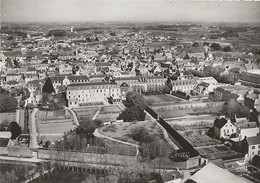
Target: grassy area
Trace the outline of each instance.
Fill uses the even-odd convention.
[[[155,110],[161,117],[165,119],[166,118],[171,118],[180,117],[188,115],[191,115],[195,114],[193,110],[191,109],[179,110],[177,109],[167,110],[163,108],[157,108],[159,109],[155,109]]]
[[[119,115],[121,111],[118,107],[119,106],[113,105],[109,105],[111,106],[103,106],[101,107],[99,115],[98,114],[97,119],[103,121],[103,122],[116,121],[116,119]]]
[[[136,144],[139,142],[135,141],[129,137],[129,135],[131,132],[131,130],[137,127],[143,127],[147,129],[148,129],[149,133],[153,134],[153,136],[157,139],[155,140],[164,141],[163,135],[162,131],[156,123],[155,121],[142,121],[138,122],[127,122],[118,124],[114,124],[102,127],[99,131],[102,134],[106,136],[110,137],[124,141],[129,142]]]
[[[149,96],[143,95],[143,96],[145,100],[146,100],[148,104],[152,104],[165,103],[174,103],[182,100],[177,98],[177,97],[166,95],[161,94],[159,95],[147,95]]]
[[[76,113],[79,119],[90,118],[97,112],[98,108],[99,107],[96,106],[92,107],[87,107],[77,108],[73,109]]]

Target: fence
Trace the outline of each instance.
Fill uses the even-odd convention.
[[[194,157],[199,155],[199,154],[189,142],[181,135],[172,127],[162,118],[155,112],[149,107],[147,107],[146,110],[150,115],[157,119],[158,123],[161,124],[168,133],[169,134],[169,138],[180,148],[178,149],[185,149],[190,153],[191,157]]]
[[[132,163],[137,163],[137,158],[133,156],[111,155],[113,154],[101,154],[87,153],[75,151],[62,151],[49,149],[45,149],[41,148],[42,149],[38,149],[38,158],[41,159],[70,162],[79,162],[95,164],[110,165],[126,165],[131,162]]]

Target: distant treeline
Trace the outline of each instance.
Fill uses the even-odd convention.
[[[79,28],[74,28],[74,31],[79,31],[77,32],[82,31],[96,30],[100,29],[105,30],[106,30],[111,28],[105,27],[77,27]]]
[[[65,30],[59,29],[55,29],[57,30],[51,30],[48,32],[48,36],[63,37],[64,37],[68,34],[67,33]]]

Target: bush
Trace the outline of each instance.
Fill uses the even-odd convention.
[[[152,136],[146,128],[142,127],[137,127],[132,130],[130,135],[129,135],[132,139],[137,141],[141,143],[149,143],[154,141],[153,137]]]
[[[110,125],[106,127],[102,130],[105,132],[109,131],[112,132],[116,132],[117,131],[117,127],[114,125]]]
[[[10,96],[5,94],[0,94],[0,112],[10,112],[16,110],[18,103],[16,99],[16,98]]]

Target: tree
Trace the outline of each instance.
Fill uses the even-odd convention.
[[[231,52],[231,47],[229,46],[225,46],[222,50],[222,51],[227,52]]]
[[[0,94],[0,112],[10,112],[16,110],[18,103],[16,99],[16,98],[13,97],[6,94]]]
[[[99,129],[99,126],[100,128],[103,123],[101,120],[98,119],[95,119],[94,122],[97,128],[98,127]]]
[[[86,135],[87,138],[93,137],[93,134],[96,128],[96,123],[95,125],[94,121],[92,121],[89,119],[87,120],[85,120],[81,122],[79,127],[77,127],[76,132],[76,134],[81,134]]]
[[[122,111],[119,115],[117,119],[122,120],[125,122],[142,121],[146,120],[145,119],[146,114],[143,109],[139,106],[134,106],[130,107],[126,107],[125,110]]]
[[[146,128],[142,127],[137,127],[132,130],[130,135],[129,135],[132,139],[137,141],[141,143],[149,143],[155,140],[153,138],[152,136]]]
[[[199,44],[196,42],[195,41],[192,45],[192,47],[199,47]]]
[[[213,51],[217,51],[221,49],[221,46],[217,43],[212,43],[210,47]]]
[[[10,126],[10,130],[11,134],[12,134],[10,139],[13,140],[15,140],[22,132],[21,133],[21,128],[18,124],[18,123],[14,121],[12,122],[11,122]]]
[[[108,103],[113,104],[113,97],[111,96],[109,97],[108,98]]]
[[[125,99],[124,104],[127,107],[137,106],[135,105],[142,107],[142,108],[146,108],[147,104],[147,103],[143,97],[138,93],[134,92],[128,92],[126,95],[126,101]]]
[[[0,182],[3,183],[15,183],[19,182],[19,179],[16,174],[14,170],[9,171],[11,172],[8,171],[4,173],[1,173],[0,171]]]
[[[235,115],[239,114],[240,110],[240,105],[236,99],[231,98],[230,100],[223,105],[223,113],[229,117],[230,119],[235,120]]]
[[[50,94],[55,92],[55,90],[52,83],[51,79],[48,77],[46,80],[42,89],[43,93],[46,93]]]

